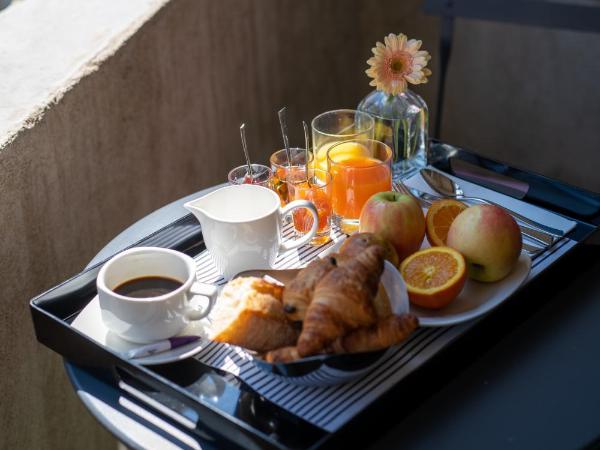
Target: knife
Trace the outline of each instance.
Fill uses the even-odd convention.
[[[551,235],[539,230],[520,223],[517,223],[522,233],[533,241],[546,247],[553,245],[558,240]],[[415,188],[406,185],[412,195],[425,202],[429,203],[445,198],[440,196],[421,191]],[[508,213],[512,213],[509,209]]]
[[[600,195],[591,193],[585,193],[578,189],[560,182],[555,182],[540,176],[534,176],[526,182],[522,180],[486,169],[453,156],[449,161],[452,171],[456,176],[483,186],[519,199],[525,199],[538,204],[547,206],[553,209],[560,209],[576,216],[587,217],[594,216],[600,212]]]
[[[467,162],[458,158],[451,158],[449,163],[454,174],[459,177],[496,191],[510,196],[515,198],[522,199],[526,196],[529,190],[529,184],[520,180],[517,180],[481,167]]]

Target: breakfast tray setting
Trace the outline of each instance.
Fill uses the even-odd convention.
[[[447,355],[460,353],[461,346],[482,332],[482,324],[502,319],[503,311],[509,309],[512,315],[520,313],[518,303],[526,301],[528,290],[540,283],[600,226],[600,196],[530,172],[519,170],[443,143],[432,142],[432,169],[454,177],[466,195],[490,200],[565,235],[546,247],[524,237],[527,264],[521,278],[509,282],[467,314],[459,312],[445,317],[425,314],[422,326],[401,344],[374,355],[366,370],[350,358],[341,367],[317,359],[291,382],[282,373],[269,373],[254,360],[252,355],[237,347],[203,340],[185,353],[185,348],[169,361],[159,359],[143,365],[124,358],[121,353],[86,328],[85,320],[93,321],[97,306],[96,278],[103,263],[94,266],[31,300],[30,306],[38,340],[76,364],[88,368],[107,383],[117,386],[124,396],[143,404],[174,426],[194,436],[209,447],[226,448],[319,448],[362,442],[384,411],[385,405],[401,403],[405,409],[427,395],[427,388],[419,385],[419,379],[427,379],[436,364],[443,364]],[[200,227],[192,215],[188,215],[157,231],[134,245],[164,247],[181,251],[194,257],[198,281],[218,285],[225,283],[205,248]],[[334,228],[331,242],[319,247],[305,246],[280,255],[275,264],[276,270],[303,267],[311,260],[335,250],[346,236]],[[429,199],[436,195],[417,172],[403,181],[403,188]],[[336,376],[361,368],[361,375],[342,383],[334,383]],[[284,238],[294,235],[293,227],[289,224],[284,233]],[[522,314],[531,313],[531,307],[523,306]],[[400,406],[395,414],[399,418],[403,412]]]

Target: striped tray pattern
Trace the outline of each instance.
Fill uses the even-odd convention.
[[[265,398],[309,422],[330,432],[334,432],[380,396],[474,325],[475,321],[466,323],[449,327],[435,328],[422,328],[413,333],[409,339],[400,345],[392,348],[365,373],[358,378],[346,383],[326,387],[306,386],[289,383],[277,375],[269,374],[255,366],[250,356],[240,348],[212,342],[194,357],[200,361],[214,368],[222,370],[242,380]],[[280,269],[302,267],[334,243],[330,243],[320,247],[307,246],[280,255],[274,267]],[[528,281],[535,277],[573,246],[575,242],[568,239],[563,239],[551,248],[535,257],[532,266]],[[198,280],[208,283],[224,284],[224,280],[215,267],[208,252],[205,251],[196,256]],[[331,231],[334,242],[345,237],[338,229]],[[284,238],[290,238],[294,232],[292,226],[288,225],[284,231]]]

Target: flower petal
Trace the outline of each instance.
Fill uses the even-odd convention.
[[[408,75],[407,76],[406,74],[405,79],[412,84],[420,84],[423,77],[419,76],[421,75],[416,75],[413,73]]]
[[[426,58],[427,61],[429,61],[431,57],[428,51],[420,50],[416,52],[415,52],[414,56],[417,57],[422,57]]]
[[[384,41],[385,47],[391,48],[392,47],[392,43],[396,41],[395,40],[396,36],[392,34],[388,34],[390,35],[384,37]]]
[[[398,49],[400,50],[404,50],[406,45],[407,40],[407,36],[401,33],[398,36]]]
[[[372,53],[376,56],[382,56],[385,52],[385,47],[379,48],[374,48],[376,47],[372,48]]]
[[[418,51],[422,44],[421,40],[412,39],[407,42],[406,48],[407,46],[407,50],[411,52],[411,54],[415,54]]]
[[[427,61],[424,57],[420,56],[418,57],[413,57],[413,66],[418,65],[419,65],[422,67],[426,66],[427,65]]]

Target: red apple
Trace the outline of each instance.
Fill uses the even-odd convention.
[[[390,242],[394,247],[401,261],[420,248],[424,238],[426,225],[423,212],[417,201],[411,196],[397,192],[380,192],[370,197],[361,210],[359,232],[371,232]]]
[[[492,282],[502,279],[510,273],[520,255],[522,244],[521,232],[513,217],[503,209],[497,206],[489,205],[476,205],[468,208],[459,214],[452,223],[448,232],[447,245],[459,251],[466,258],[469,276],[477,281]]]

